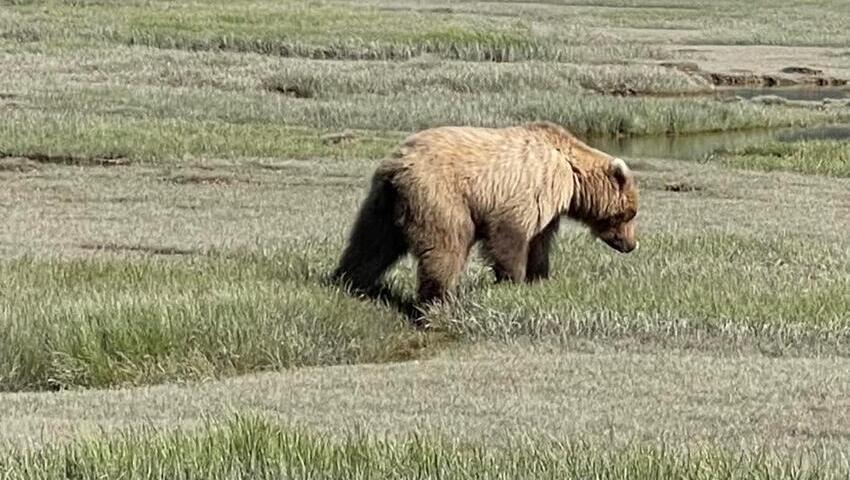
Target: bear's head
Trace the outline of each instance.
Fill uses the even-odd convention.
[[[590,222],[591,232],[615,250],[625,253],[631,252],[638,246],[635,217],[637,213],[638,190],[633,174],[622,159],[618,158],[611,162],[608,174],[608,178],[614,190],[608,201],[607,214]]]
[[[574,217],[584,222],[595,236],[617,251],[624,253],[632,252],[638,245],[635,219],[638,207],[638,189],[633,173],[622,159],[614,158],[609,161],[593,162],[593,168],[576,171],[579,184],[572,208]]]

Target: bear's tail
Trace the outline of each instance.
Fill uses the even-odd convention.
[[[376,173],[372,180],[370,192],[362,204],[352,228],[347,244],[332,277],[335,282],[345,284],[356,292],[367,293],[378,286],[378,282],[386,270],[408,251],[408,245],[402,228],[396,224],[394,216],[399,199],[399,195],[395,187],[383,173]]]

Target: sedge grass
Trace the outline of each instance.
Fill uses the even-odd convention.
[[[251,416],[241,416],[229,421],[213,422],[199,432],[158,432],[151,429],[137,429],[115,437],[82,439],[68,445],[28,451],[7,451],[0,454],[0,472],[7,479],[68,477],[81,479],[98,478],[291,478],[364,479],[393,477],[414,478],[467,478],[638,479],[741,479],[804,478],[812,480],[846,478],[848,467],[844,460],[824,458],[817,450],[784,456],[767,450],[732,451],[716,445],[690,450],[656,444],[612,448],[579,439],[565,441],[518,438],[505,447],[489,447],[457,441],[426,433],[399,439],[380,439],[355,431],[342,440],[332,440],[295,428],[285,428]]]

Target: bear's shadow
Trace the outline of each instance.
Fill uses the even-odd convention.
[[[424,328],[424,311],[419,308],[413,298],[405,295],[397,289],[383,283],[367,290],[358,290],[352,289],[345,285],[341,285],[333,280],[330,276],[325,276],[322,282],[325,286],[341,289],[343,293],[360,299],[382,303],[400,313],[413,326],[419,328]]]

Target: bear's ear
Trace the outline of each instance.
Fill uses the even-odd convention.
[[[611,164],[610,170],[610,174],[616,185],[621,189],[627,187],[632,180],[632,174],[629,168],[623,160],[617,157]]]

